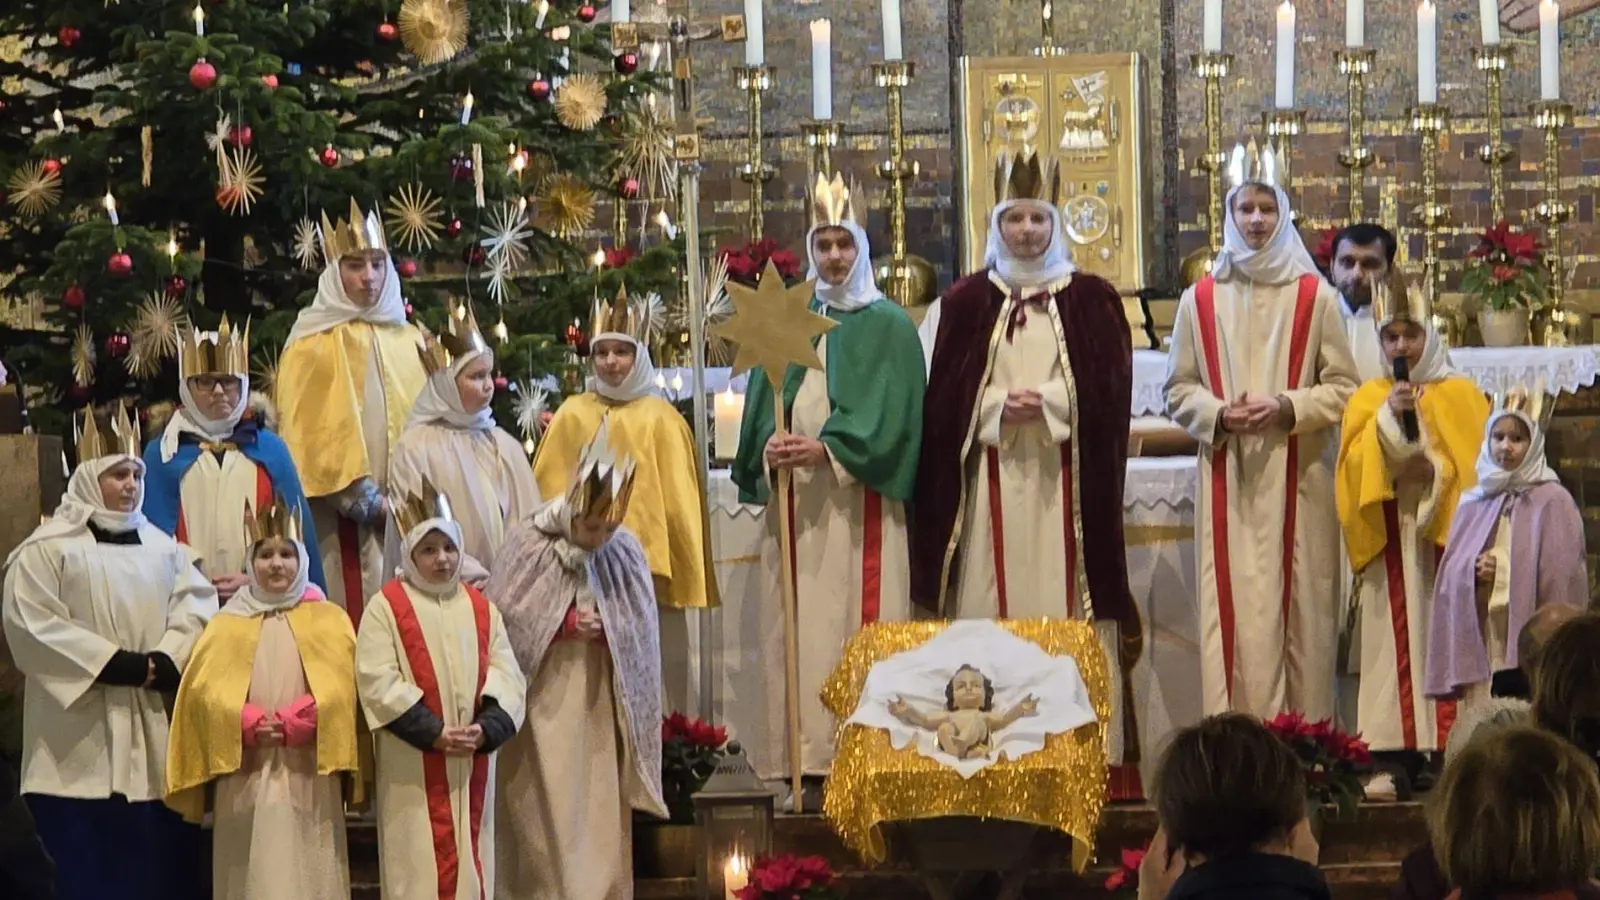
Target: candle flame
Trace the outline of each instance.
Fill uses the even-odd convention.
[[[175,257],[179,253],[179,248],[174,235],[169,232],[169,240],[166,245],[166,252],[170,259]]]
[[[597,248],[593,255],[591,257],[591,261],[596,268],[602,267],[605,262],[605,254],[603,249]]]
[[[117,208],[116,202],[112,194],[108,189],[108,191],[103,199],[104,208],[110,213],[115,213]]]

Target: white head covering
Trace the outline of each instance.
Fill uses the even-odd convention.
[[[309,583],[309,558],[307,549],[301,541],[291,541],[299,556],[299,569],[288,590],[278,594],[267,592],[261,585],[255,569],[254,555],[257,544],[251,544],[247,554],[247,566],[248,584],[238,589],[231,599],[221,607],[220,612],[247,618],[274,612],[288,611],[298,605],[307,595]],[[310,587],[315,596],[320,596],[320,591]]]
[[[1062,217],[1059,210],[1053,205],[1041,200],[1025,199],[1013,199],[998,203],[992,211],[985,255],[985,265],[991,267],[1000,278],[1013,288],[1032,287],[1053,283],[1075,271]],[[1012,207],[1025,204],[1032,205],[1048,210],[1052,223],[1052,236],[1045,252],[1035,259],[1024,260],[1014,257],[1002,238],[1000,226],[1001,216]]]
[[[455,571],[447,581],[434,582],[424,578],[412,558],[413,551],[430,532],[437,530],[448,536],[459,550],[464,545],[460,525],[452,520],[439,518],[430,518],[420,523],[405,535],[402,549],[401,570],[406,581],[419,590],[432,595],[441,596],[452,594],[460,583],[461,565],[459,560]]]
[[[859,224],[853,221],[846,220],[837,225],[821,225],[810,228],[806,237],[806,248],[809,265],[807,279],[815,279],[815,294],[830,308],[843,312],[849,312],[863,308],[883,295],[876,284],[871,261],[870,245],[866,234]],[[842,228],[852,235],[858,252],[852,268],[841,285],[831,285],[821,279],[813,242],[816,233],[825,228]]]
[[[324,332],[347,322],[362,321],[378,325],[397,325],[405,323],[405,303],[401,292],[400,281],[391,257],[385,252],[384,280],[378,299],[370,306],[364,306],[350,299],[345,293],[340,275],[338,260],[329,261],[319,280],[317,294],[312,304],[301,311],[285,343],[285,348],[300,339]]]
[[[205,416],[195,398],[186,378],[179,376],[179,393],[183,406],[173,414],[162,434],[160,445],[161,457],[164,463],[172,460],[179,446],[179,436],[184,433],[194,434],[206,441],[223,440],[231,435],[250,404],[248,375],[239,376],[241,383],[238,401],[229,416],[218,419],[211,419]]]
[[[620,384],[613,386],[608,384],[591,370],[586,382],[586,389],[616,403],[630,402],[649,394],[652,388],[655,371],[647,346],[629,335],[618,332],[603,332],[590,337],[590,348],[603,340],[623,341],[635,346],[636,356],[633,368]]]
[[[1216,257],[1211,274],[1219,281],[1228,280],[1236,275],[1255,283],[1271,285],[1288,284],[1304,274],[1321,275],[1294,224],[1288,197],[1281,187],[1254,182],[1247,182],[1230,190],[1226,196],[1223,246]],[[1277,198],[1279,216],[1276,228],[1266,244],[1259,250],[1250,249],[1234,217],[1234,198],[1245,188],[1270,190]]]
[[[430,374],[412,409],[406,425],[408,429],[418,425],[435,422],[459,429],[475,431],[488,431],[495,427],[492,409],[488,405],[475,412],[467,412],[461,400],[456,378],[470,363],[490,352],[478,350],[470,352],[454,360],[449,368]]]
[[[1485,434],[1475,466],[1478,483],[1463,494],[1463,499],[1485,499],[1494,497],[1502,493],[1558,480],[1556,473],[1548,466],[1545,454],[1545,436],[1539,427],[1522,411],[1497,410],[1491,414],[1485,428]],[[1516,417],[1528,428],[1530,442],[1526,455],[1517,468],[1508,471],[1492,458],[1491,436],[1495,423],[1506,416]]]
[[[147,522],[142,510],[145,466],[140,458],[119,454],[113,454],[81,462],[71,475],[66,492],[51,519],[38,527],[14,549],[7,559],[9,566],[24,547],[47,540],[69,537],[87,533],[90,523],[106,531],[123,533],[137,530]],[[131,512],[112,510],[105,505],[98,478],[107,471],[125,462],[132,462],[139,475],[135,505]]]

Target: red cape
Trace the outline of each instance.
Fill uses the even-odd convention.
[[[1079,482],[1085,573],[1096,619],[1130,622],[1133,607],[1128,586],[1123,534],[1123,497],[1130,418],[1132,365],[1130,332],[1120,295],[1109,283],[1098,277],[1077,271],[1066,286],[1054,295],[1076,384],[1072,439],[1078,441]],[[943,565],[961,508],[967,477],[967,459],[962,456],[990,360],[989,350],[1005,297],[984,269],[957,282],[944,294],[925,399],[922,447],[914,497],[914,524],[911,549],[912,597],[919,606],[941,615]]]

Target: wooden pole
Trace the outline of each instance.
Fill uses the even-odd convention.
[[[785,689],[788,742],[788,753],[794,814],[803,813],[802,784],[800,696],[798,678],[798,641],[797,588],[793,563],[794,535],[790,518],[792,490],[792,470],[786,467],[778,469],[776,503],[778,513],[780,566],[784,612],[785,670]],[[767,369],[766,375],[772,388],[776,436],[788,434],[782,381],[783,373]]]

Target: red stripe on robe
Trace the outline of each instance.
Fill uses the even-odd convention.
[[[1234,678],[1235,611],[1233,602],[1227,513],[1228,509],[1227,454],[1224,447],[1213,447],[1211,451],[1210,479],[1211,485],[1210,510],[1212,550],[1216,578],[1226,695],[1231,706]],[[1224,392],[1218,346],[1214,296],[1215,280],[1208,276],[1197,282],[1195,296],[1197,321],[1208,382],[1214,395],[1224,403],[1228,402]]]
[[[884,527],[882,495],[869,488],[864,488],[863,537],[861,584],[861,619],[863,626],[879,620],[881,607],[883,534]]]
[[[1008,602],[1006,584],[1006,570],[1004,553],[1003,512],[1000,490],[999,456],[997,448],[989,447],[986,451],[986,466],[991,524],[991,542],[996,585],[998,618],[1008,618]]]
[[[438,875],[437,889],[440,900],[455,900],[460,862],[456,847],[455,827],[448,773],[448,759],[442,752],[423,752],[425,791]],[[424,706],[444,722],[443,705],[437,677],[423,631],[410,598],[401,582],[396,580],[385,585],[382,592],[389,602],[413,681],[422,692]],[[488,772],[488,757],[480,754],[473,757],[469,786],[470,841],[480,888],[480,897],[484,895],[479,836]],[[470,586],[464,585],[473,607],[479,655],[475,701],[480,699],[488,668],[489,613],[486,598]]]
[[[1298,436],[1290,434],[1286,442],[1286,490],[1283,532],[1282,573],[1282,615],[1286,639],[1291,599],[1293,595],[1294,551],[1299,476],[1298,457]],[[1302,275],[1299,282],[1291,339],[1286,386],[1286,391],[1300,388],[1301,372],[1305,361],[1315,298],[1321,280],[1315,275]],[[1287,639],[1284,651],[1287,655]]]
[[[1413,750],[1417,749],[1417,732],[1409,640],[1409,623],[1397,503],[1394,499],[1383,502],[1386,537],[1384,556],[1391,623],[1395,645],[1398,698],[1402,725],[1403,749]]]
[[[345,597],[345,606],[354,626],[359,627],[365,600],[363,585],[359,525],[353,520],[336,514],[338,524],[337,537],[341,580]]]

